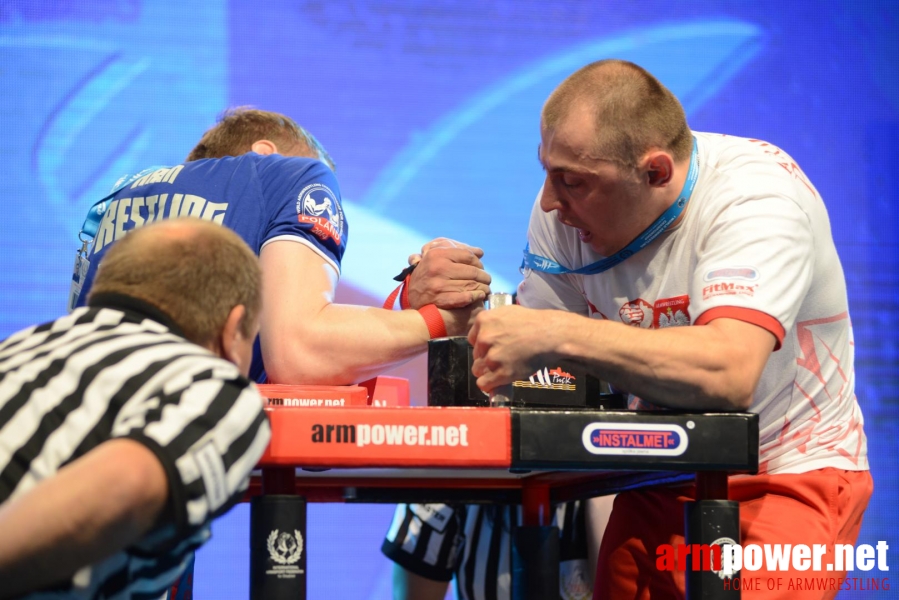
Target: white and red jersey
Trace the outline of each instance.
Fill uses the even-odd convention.
[[[868,470],[863,418],[854,393],[854,350],[844,275],[831,234],[828,214],[818,193],[789,154],[766,142],[713,134],[696,133],[700,175],[681,222],[622,263],[603,273],[591,275],[528,273],[519,287],[519,301],[527,307],[560,309],[643,328],[702,325],[721,317],[742,320],[764,328],[776,336],[778,343],[763,372],[750,411],[760,414],[760,473],[799,473],[825,467],[853,470]],[[603,259],[579,239],[577,230],[559,223],[554,213],[545,213],[539,208],[539,194],[531,215],[528,237],[531,252],[554,260],[572,270]],[[645,403],[632,397],[632,408]]]

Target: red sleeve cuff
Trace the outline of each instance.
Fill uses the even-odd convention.
[[[711,308],[702,314],[692,323],[695,325],[704,325],[718,318],[729,318],[749,323],[765,329],[775,336],[776,340],[774,351],[780,350],[785,334],[784,328],[777,319],[766,313],[753,309],[741,307],[725,306]]]

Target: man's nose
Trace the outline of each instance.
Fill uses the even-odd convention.
[[[540,206],[543,211],[548,213],[554,210],[562,208],[562,205],[554,191],[551,183],[548,177],[544,184],[540,202]]]

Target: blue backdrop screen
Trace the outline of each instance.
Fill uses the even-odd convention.
[[[848,282],[857,356],[857,394],[863,410],[876,489],[863,526],[861,542],[891,541],[899,527],[896,464],[899,434],[899,338],[892,324],[899,311],[899,179],[891,158],[899,142],[899,6],[894,2],[663,2],[619,3],[521,0],[392,2],[103,0],[4,0],[0,5],[0,153],[6,166],[0,185],[3,214],[0,250],[6,259],[0,274],[0,336],[63,312],[78,228],[87,208],[123,173],[180,161],[225,107],[248,104],[289,114],[317,136],[335,158],[352,230],[339,298],[371,304],[386,296],[407,255],[433,236],[449,236],[482,246],[497,289],[514,289],[530,206],[544,175],[535,159],[540,107],[550,91],[576,67],[612,56],[638,62],[659,77],[684,103],[692,129],[765,139],[787,150],[804,169],[825,199]],[[310,508],[310,598],[390,598],[390,565],[378,552],[392,507],[321,505]],[[247,587],[247,508],[242,505],[216,524],[214,540],[198,555],[197,598],[243,598]],[[420,400],[423,387],[422,364],[405,369]],[[890,592],[844,592],[844,598],[886,597]],[[899,555],[890,548],[890,562],[899,566]]]

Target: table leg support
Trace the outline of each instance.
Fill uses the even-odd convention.
[[[302,496],[290,494],[265,494],[251,498],[250,533],[250,600],[306,600],[307,553],[306,516],[306,501]]]
[[[719,569],[716,573],[715,566],[723,568],[723,564],[716,566],[712,546],[740,543],[739,503],[727,500],[727,473],[697,473],[696,501],[685,503],[685,542],[690,550],[686,563],[686,596],[688,600],[739,600],[741,596],[740,585],[735,579],[739,577],[739,572],[727,576]]]
[[[544,485],[525,485],[522,490],[522,525],[514,528],[512,554],[512,600],[557,600],[559,596],[559,528],[551,525],[552,520],[549,487]]]
[[[512,600],[559,600],[559,529],[554,526],[521,526],[514,530],[512,554]]]

